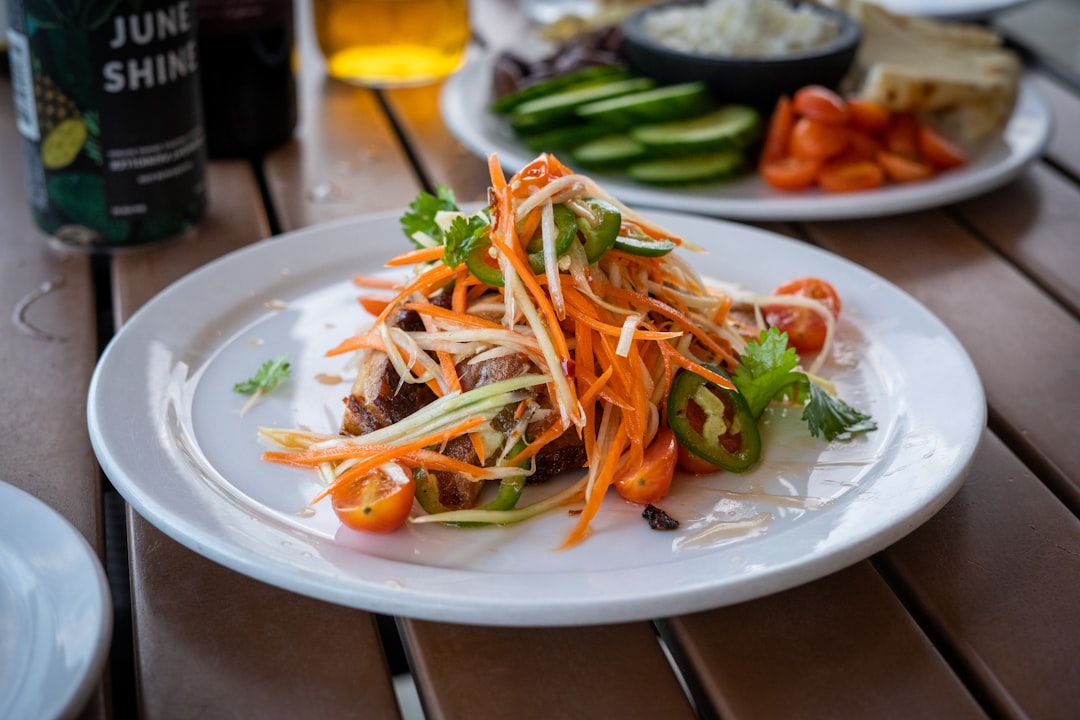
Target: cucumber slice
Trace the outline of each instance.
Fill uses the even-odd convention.
[[[576,162],[584,166],[598,168],[617,168],[647,158],[647,151],[644,145],[624,134],[617,134],[603,137],[584,143],[571,151],[571,158]]]
[[[615,65],[594,65],[549,78],[515,91],[505,94],[491,103],[490,110],[497,114],[507,114],[523,103],[570,89],[630,78],[630,73],[625,68]]]
[[[669,185],[699,183],[733,176],[741,172],[745,166],[742,152],[736,149],[728,149],[713,153],[693,156],[650,160],[632,164],[625,170],[628,176],[641,183]]]
[[[744,147],[757,139],[760,132],[760,114],[751,107],[740,105],[728,105],[708,114],[681,121],[637,126],[631,130],[631,137],[652,150],[668,153],[686,154],[716,151],[721,149]]]
[[[633,78],[629,79],[600,83],[566,90],[525,102],[517,106],[510,114],[511,122],[515,127],[538,128],[547,123],[554,123],[574,116],[577,108],[588,103],[644,90],[655,86],[655,81],[648,78]]]
[[[606,127],[588,124],[590,125],[572,125],[550,129],[536,134],[519,133],[519,138],[529,149],[535,152],[570,150],[589,141],[611,134],[611,130]]]
[[[627,128],[642,124],[674,120],[699,115],[714,107],[705,84],[700,81],[660,87],[589,103],[578,108],[577,115],[587,121],[605,124],[614,128]]]

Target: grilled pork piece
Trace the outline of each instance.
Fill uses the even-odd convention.
[[[343,432],[350,435],[362,435],[400,421],[435,400],[435,394],[424,384],[404,383],[383,352],[362,349],[358,358],[360,370],[349,396],[344,399],[346,407],[343,420]],[[463,391],[536,371],[535,367],[523,354],[511,354],[457,367]],[[584,446],[576,432],[569,430],[537,454],[535,471],[529,482],[544,480],[565,471],[582,467],[586,460]],[[443,506],[453,509],[473,507],[483,484],[450,472],[434,472],[439,488],[439,500]],[[473,444],[467,436],[448,441],[442,451],[448,456],[472,464],[480,464]],[[512,429],[514,408],[507,407],[492,420],[493,428],[505,433]],[[407,331],[423,329],[416,312],[399,313],[395,323]]]

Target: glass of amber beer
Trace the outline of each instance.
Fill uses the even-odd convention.
[[[317,37],[331,76],[355,84],[376,87],[421,85],[442,79],[455,71],[462,64],[469,35],[468,0],[314,0],[314,16]]]

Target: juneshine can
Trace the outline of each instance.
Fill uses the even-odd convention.
[[[134,246],[178,235],[200,221],[206,208],[205,177],[206,152],[201,110],[196,20],[191,0],[89,0],[77,3],[48,0],[8,0],[9,57],[18,128],[22,137],[31,208],[35,221],[46,232],[73,246],[104,250]]]

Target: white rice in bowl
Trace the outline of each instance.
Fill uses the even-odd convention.
[[[782,0],[707,0],[702,6],[675,6],[658,9],[644,16],[642,27],[645,33],[666,47],[695,54],[730,57],[765,57],[782,55],[822,46],[834,39],[838,32],[837,23],[804,5],[793,6]]]

